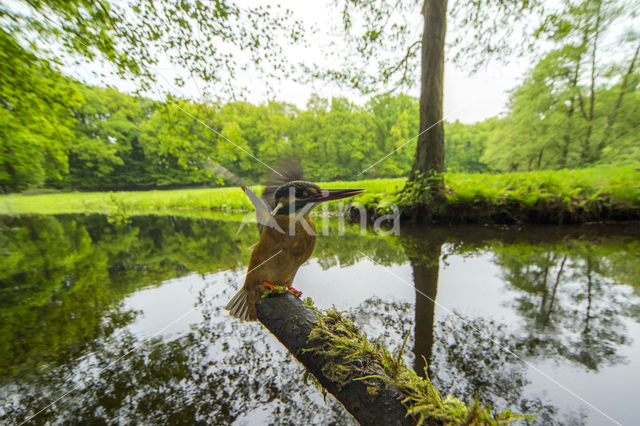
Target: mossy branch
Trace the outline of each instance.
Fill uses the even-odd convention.
[[[406,340],[400,349],[391,353],[377,340],[371,341],[349,319],[334,309],[319,311],[307,300],[303,302],[288,294],[265,298],[258,306],[258,318],[316,378],[319,383],[330,393],[334,395],[361,424],[429,424],[433,425],[474,424],[496,425],[509,423],[522,417],[508,410],[498,413],[477,404],[468,405],[453,396],[443,397],[427,378],[420,377],[403,362],[402,355]]]

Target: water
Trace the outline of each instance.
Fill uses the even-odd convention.
[[[303,380],[304,370],[262,326],[231,320],[222,307],[241,284],[256,230],[247,226],[237,233],[238,223],[174,217],[140,216],[125,222],[101,216],[0,217],[0,423],[136,423],[159,424],[354,423],[338,402]],[[443,392],[468,400],[475,397],[500,409],[508,406],[519,412],[539,415],[532,424],[635,424],[634,401],[640,393],[640,228],[635,224],[609,226],[525,228],[462,227],[402,229],[402,236],[361,235],[358,227],[347,227],[347,235],[319,236],[314,256],[300,269],[294,284],[320,307],[334,306],[348,313],[371,338],[381,337],[390,349],[397,348],[408,333],[405,361],[421,372],[426,359],[433,382]]]

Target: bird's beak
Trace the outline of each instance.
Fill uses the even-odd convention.
[[[365,189],[323,189],[319,195],[314,196],[310,198],[310,201],[320,202],[345,198],[353,196],[361,193],[365,191]]]

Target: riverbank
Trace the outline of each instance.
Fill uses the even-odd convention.
[[[389,212],[389,208],[379,207],[386,202],[398,205],[405,221],[421,223],[480,223],[509,224],[528,223],[551,224],[580,224],[590,222],[640,220],[640,168],[630,167],[571,170],[526,172],[497,174],[446,174],[445,179],[445,192],[440,199],[434,200],[425,189],[426,183],[414,183],[399,194],[382,197],[370,195],[363,201],[371,220]]]
[[[405,178],[319,183],[323,188],[363,188],[368,191],[352,199],[354,203],[363,203],[371,218],[388,213],[390,209],[380,206],[391,202],[399,206],[404,220],[419,222],[456,223],[546,223],[562,224],[601,221],[640,220],[640,169],[632,167],[607,168],[492,174],[474,174],[450,173],[445,175],[446,190],[443,198],[436,203],[428,197],[423,184],[413,184],[408,191],[400,193],[407,183]],[[0,196],[0,214],[112,213],[117,212],[167,214],[197,212],[247,212],[253,208],[240,188],[228,188],[207,188],[151,191],[113,192],[85,192],[34,194],[13,194]],[[329,202],[332,210],[338,210],[342,204]],[[257,185],[255,191],[262,191]]]
[[[237,187],[224,187],[220,188],[196,188],[167,190],[100,192],[73,192],[18,194],[0,195],[0,214],[57,214],[80,213],[103,213],[108,214],[120,211],[148,214],[156,213],[163,214],[214,211],[231,213],[252,211],[253,207],[243,191]],[[388,179],[364,180],[353,182],[341,182],[319,183],[323,188],[364,188],[370,196],[385,197],[398,191],[404,186],[406,178]],[[262,190],[262,186],[255,186],[251,188],[259,194]],[[335,202],[330,204],[336,210],[339,204]]]

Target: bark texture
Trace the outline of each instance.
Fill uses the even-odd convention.
[[[418,139],[415,161],[410,176],[410,180],[415,180],[418,173],[430,174],[435,172],[440,173],[444,172],[444,141],[443,108],[444,56],[446,25],[447,0],[425,0],[423,9],[424,25],[422,40],[421,67],[420,116],[420,135]]]
[[[322,357],[312,352],[303,352],[307,347],[307,340],[317,320],[317,313],[306,306],[298,298],[286,293],[281,295],[266,298],[257,304],[258,319],[316,378],[322,387],[338,399],[346,409],[361,425],[410,425],[415,424],[413,418],[405,416],[407,412],[400,399],[399,391],[385,382],[380,381],[380,391],[374,394],[368,391],[367,386],[361,381],[353,381],[342,386],[338,383],[333,382],[321,372],[325,361]],[[363,366],[362,376],[376,373],[367,366]]]

